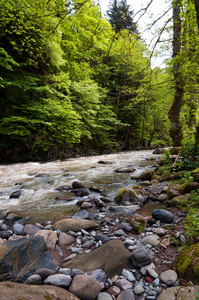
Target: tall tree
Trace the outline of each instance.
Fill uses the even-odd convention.
[[[137,28],[136,24],[133,20],[133,11],[130,10],[130,6],[128,5],[126,0],[123,0],[119,2],[116,0],[114,0],[112,4],[110,6],[109,11],[108,9],[107,14],[109,17],[109,21],[115,31],[118,32],[122,30],[123,29],[127,29],[132,33],[133,33],[137,32]]]
[[[171,124],[170,130],[170,134],[172,139],[172,143],[174,147],[177,147],[181,145],[182,137],[182,125],[180,120],[180,116],[181,108],[183,103],[184,89],[184,81],[183,76],[181,70],[181,63],[179,59],[179,57],[181,50],[181,18],[180,14],[181,8],[181,0],[173,0],[173,71],[175,83],[175,93],[174,97],[173,102],[169,111],[169,116]]]

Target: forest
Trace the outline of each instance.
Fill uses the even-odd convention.
[[[174,0],[169,3],[174,16],[159,28],[157,43],[161,41],[162,32],[167,31],[172,40],[162,43],[165,48],[172,45],[172,57],[165,62],[164,67],[153,67],[151,61],[152,53],[143,39],[138,26],[134,19],[133,9],[126,0],[112,0],[106,18],[101,13],[99,4],[91,0],[0,0],[0,145],[1,161],[11,160],[48,159],[49,151],[56,148],[61,157],[68,150],[81,153],[103,153],[111,151],[151,148],[168,146],[196,148],[199,142],[198,109],[198,92],[199,82],[198,78],[199,50],[198,44],[199,0]],[[146,7],[143,12],[148,13]]]

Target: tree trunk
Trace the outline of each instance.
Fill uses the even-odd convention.
[[[183,77],[181,73],[181,64],[177,61],[175,61],[175,58],[180,54],[181,48],[181,26],[180,11],[180,7],[181,1],[179,0],[175,0],[173,4],[173,56],[174,60],[173,70],[175,82],[175,93],[172,105],[169,111],[169,118],[171,123],[170,132],[170,133],[172,140],[173,147],[177,147],[181,145],[182,135],[182,125],[180,119],[180,113],[183,101],[184,93],[184,82]]]

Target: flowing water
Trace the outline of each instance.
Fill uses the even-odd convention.
[[[151,168],[155,164],[154,160],[146,160],[153,156],[151,150],[135,151],[97,156],[83,157],[52,161],[42,163],[36,162],[19,163],[6,165],[0,165],[0,211],[8,211],[17,213],[24,217],[28,216],[37,220],[37,221],[48,220],[54,221],[70,215],[79,210],[75,204],[79,198],[69,201],[65,201],[55,199],[64,193],[56,189],[62,186],[71,186],[72,182],[76,180],[81,182],[88,188],[92,187],[104,190],[104,195],[113,200],[117,193],[122,187],[135,184],[135,181],[131,180],[131,175],[139,174],[147,168]],[[117,168],[132,167],[137,170],[132,173],[120,173],[114,172]],[[20,191],[21,195],[18,199],[14,198],[10,198],[11,194],[16,191]],[[98,197],[100,194],[94,193],[86,197]],[[66,191],[64,195],[71,197],[70,193]],[[98,163],[105,160],[106,164]]]

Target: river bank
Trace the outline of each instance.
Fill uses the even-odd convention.
[[[177,250],[174,241],[183,244],[186,240],[184,233],[183,222],[185,215],[181,210],[168,205],[172,184],[167,182],[159,182],[153,178],[154,173],[153,168],[149,167],[145,171],[141,170],[140,175],[130,175],[134,172],[131,166],[114,169],[118,173],[130,177],[136,185],[122,185],[114,198],[117,202],[103,194],[105,189],[98,188],[91,192],[86,184],[76,180],[72,181],[71,185],[59,186],[57,193],[63,193],[76,195],[76,212],[65,218],[56,218],[34,222],[32,218],[5,211],[1,214],[0,281],[15,282],[5,289],[5,283],[1,283],[1,299],[20,299],[20,295],[25,295],[26,299],[32,299],[28,293],[35,293],[39,291],[42,300],[49,295],[49,288],[45,285],[51,285],[54,294],[51,299],[56,299],[61,292],[61,299],[95,299],[102,300],[115,299],[120,300],[134,299],[138,300],[173,299],[168,297],[168,291],[176,294],[181,291],[181,284],[185,282],[178,277],[174,265],[177,255]],[[110,161],[104,161],[99,163],[110,167]],[[13,295],[9,294],[13,289],[18,291]],[[18,287],[19,283],[24,283],[20,288],[20,293]],[[177,195],[174,189],[172,199]],[[34,288],[38,284],[42,289]],[[31,286],[28,291],[26,285]]]

